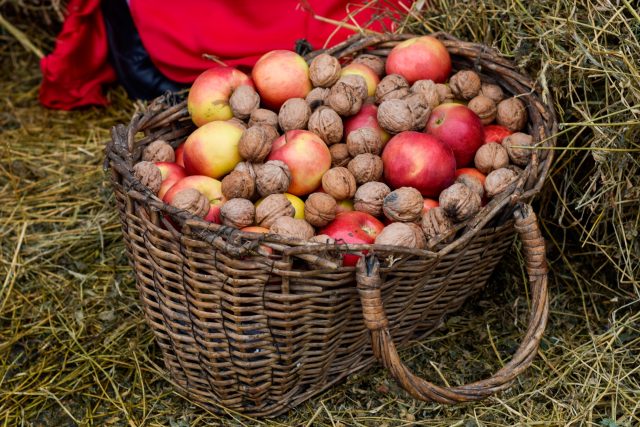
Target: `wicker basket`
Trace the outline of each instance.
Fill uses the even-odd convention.
[[[458,238],[450,244],[434,243],[432,251],[373,245],[316,245],[275,235],[245,233],[206,222],[163,203],[131,175],[145,145],[161,137],[177,147],[193,129],[185,104],[167,96],[154,101],[145,112],[135,114],[128,126],[116,126],[106,150],[106,166],[110,171],[127,251],[147,321],[154,333],[173,382],[192,398],[214,410],[221,406],[258,417],[282,413],[379,359],[405,389],[418,399],[449,403],[483,398],[505,387],[532,362],[545,327],[548,308],[544,244],[535,217],[528,203],[541,187],[551,162],[551,150],[537,150],[520,180],[490,202],[478,215],[459,226]],[[440,325],[446,314],[459,309],[466,298],[481,288],[517,234],[521,239],[530,280],[532,311],[527,332],[514,358],[490,379],[461,387],[441,388],[412,375],[399,359],[396,348],[425,335]],[[517,72],[513,64],[483,45],[463,42],[445,34],[436,34],[450,51],[455,69],[474,68],[487,81],[499,83],[508,93],[517,94],[528,105],[530,132],[542,147],[553,146],[556,123],[552,108],[542,100],[533,81]],[[364,51],[383,56],[396,44],[411,35],[356,36],[326,52],[344,58]],[[370,254],[355,267],[340,267],[337,254],[367,249]]]

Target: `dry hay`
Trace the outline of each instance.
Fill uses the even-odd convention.
[[[573,149],[560,151],[548,193],[543,200],[545,226],[550,233],[551,285],[551,318],[538,358],[510,390],[486,401],[456,406],[428,404],[411,400],[379,367],[360,374],[266,425],[346,426],[415,425],[451,426],[558,425],[633,426],[640,425],[640,322],[637,288],[617,281],[626,269],[637,277],[637,252],[627,251],[629,262],[618,271],[610,268],[625,259],[614,240],[628,211],[637,223],[637,206],[614,204],[603,210],[601,194],[586,209],[577,201],[586,194],[598,195],[604,190],[600,183],[589,189],[589,179],[637,179],[637,135],[638,111],[639,97],[638,59],[640,21],[626,3],[526,2],[507,0],[482,2],[451,1],[420,15],[421,24],[407,25],[412,29],[446,29],[464,37],[489,41],[534,72],[541,68],[551,84],[564,127],[559,143]],[[111,106],[68,113],[41,109],[37,103],[38,70],[36,56],[0,29],[0,283],[0,423],[9,426],[129,425],[134,426],[257,425],[263,423],[232,414],[222,418],[206,412],[173,392],[151,333],[145,324],[124,252],[113,199],[101,168],[103,144],[112,125],[126,120],[135,108],[120,89],[110,90]],[[500,266],[485,292],[449,320],[441,331],[402,353],[411,366],[430,379],[455,384],[478,379],[499,368],[515,348],[526,326],[528,300],[518,250],[514,250]],[[13,14],[7,19],[41,49],[49,49],[51,40],[46,31]],[[610,184],[612,200],[624,200],[624,184]],[[609,252],[612,263],[601,263],[601,251]],[[615,34],[624,34],[622,45]],[[599,154],[608,160],[598,164]],[[620,222],[609,221],[618,214]]]

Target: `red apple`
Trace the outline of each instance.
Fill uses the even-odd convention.
[[[367,127],[375,129],[380,135],[381,139],[384,145],[390,139],[390,135],[383,129],[379,125],[377,118],[377,105],[366,103],[356,115],[350,117],[344,121],[344,139],[346,139],[350,133],[360,128]]]
[[[220,218],[220,209],[225,200],[221,190],[221,182],[208,176],[196,175],[192,175],[181,179],[170,188],[163,197],[163,201],[168,204],[171,204],[173,198],[179,191],[190,188],[198,190],[201,193],[208,199],[211,205],[209,212],[206,216],[205,220],[219,224],[221,223]]]
[[[286,100],[292,98],[305,98],[312,88],[311,82],[309,78],[309,68],[304,58],[294,52],[285,50],[274,50],[263,55],[256,63],[252,72],[252,76],[262,101],[267,106],[277,111]]]
[[[456,170],[455,174],[455,178],[457,178],[461,175],[466,174],[474,177],[478,179],[482,184],[484,187],[484,184],[486,176],[478,170],[475,168],[461,168]]]
[[[492,142],[501,144],[503,139],[512,134],[512,132],[507,128],[503,126],[499,125],[485,125],[484,128],[484,143],[486,144]]]
[[[416,81],[425,79],[432,80],[437,83],[445,83],[451,72],[451,57],[444,44],[434,37],[428,36],[424,36],[410,39],[400,43],[393,48],[389,54],[386,63],[386,74],[401,74],[411,85]]]
[[[475,154],[478,149],[484,142],[484,133],[483,126],[479,117],[471,110],[463,105],[455,103],[445,103],[435,108],[432,112],[427,124],[425,131],[433,135],[449,146],[453,151],[456,160],[457,168],[464,167],[473,161]]]
[[[311,193],[319,187],[321,183],[322,176],[331,166],[331,157],[329,149],[320,137],[313,133],[305,130],[292,130],[287,132],[274,141],[268,160],[280,160],[287,164],[291,173],[291,183],[287,192],[297,196],[303,196]]]
[[[358,75],[364,78],[367,85],[368,96],[374,96],[376,88],[380,80],[377,74],[369,67],[361,63],[352,63],[342,68],[340,75],[342,76],[347,75]]]
[[[425,198],[423,204],[423,213],[425,213],[429,210],[435,207],[439,207],[439,202],[435,200],[429,198]]]
[[[174,150],[175,152],[175,163],[184,168],[184,143],[182,143]]]
[[[247,226],[249,227],[242,228],[241,231],[245,232],[261,234],[269,234],[270,230],[266,228],[258,226]],[[273,255],[273,249],[265,245],[260,245],[260,249],[261,247],[265,253],[269,256]]]
[[[324,229],[320,230],[318,234],[325,234],[333,238],[337,244],[369,244],[374,243],[376,237],[382,230],[384,226],[379,220],[367,213],[356,211],[338,213],[336,218],[328,225]],[[343,266],[354,266],[359,258],[360,252],[353,254],[345,254],[343,257]]]
[[[238,150],[238,143],[244,131],[232,122],[222,121],[215,121],[206,124],[195,130],[186,140],[184,150],[184,162],[186,171],[191,175],[205,175],[214,178],[220,178],[230,172],[242,159]]]
[[[184,168],[172,162],[156,162],[155,164],[160,170],[162,178],[162,181],[158,196],[162,200],[167,191],[177,182],[183,178],[187,176],[187,174]]]
[[[415,187],[423,196],[437,198],[440,192],[454,182],[456,164],[452,149],[432,135],[411,131],[406,131],[395,135],[386,145],[383,151],[382,156],[385,181],[394,188],[407,187]]]
[[[187,103],[188,110],[194,123],[198,126],[202,126],[206,123],[217,120],[227,120],[234,117],[228,102],[233,90],[239,86],[244,85],[249,85],[253,87],[253,84],[248,76],[235,68],[225,67],[216,67],[205,71],[196,78],[189,92]]]

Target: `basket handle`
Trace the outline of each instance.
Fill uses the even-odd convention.
[[[530,205],[520,205],[515,211],[515,228],[522,242],[531,291],[532,305],[528,328],[523,341],[511,360],[490,378],[457,387],[440,387],[414,375],[402,362],[389,332],[389,323],[382,304],[381,291],[382,280],[379,274],[379,260],[373,255],[362,257],[358,262],[356,268],[356,278],[366,327],[370,330],[373,353],[396,380],[410,395],[417,399],[448,404],[482,399],[509,386],[512,381],[530,365],[537,352],[547,322],[548,311],[547,267],[544,243],[538,224],[537,218]]]

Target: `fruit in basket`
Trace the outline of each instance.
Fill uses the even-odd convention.
[[[233,115],[229,102],[231,96],[233,91],[240,86],[244,85],[253,86],[251,79],[245,74],[235,68],[225,67],[215,67],[205,71],[198,76],[192,85],[187,100],[187,107],[190,115],[193,121],[197,126],[201,126],[208,122],[231,119]]]
[[[259,108],[251,113],[248,124],[249,127],[259,124],[265,125],[269,125],[275,129],[278,127],[278,115],[274,112],[270,110],[262,108]]]
[[[453,150],[434,136],[414,131],[408,131],[396,135],[387,143],[382,154],[385,180],[392,188],[409,187],[416,188],[424,197],[437,197],[442,190],[453,183],[456,167],[456,163]]]
[[[248,85],[241,85],[234,90],[229,99],[229,104],[234,117],[244,121],[249,118],[252,112],[259,108],[260,104],[260,97],[253,87]]]
[[[338,143],[340,144],[335,144],[330,146],[331,164],[332,167],[347,166],[351,159],[350,154],[349,156],[348,148],[346,144]]]
[[[354,196],[354,209],[358,211],[364,212],[377,217],[382,215],[383,203],[384,199],[391,191],[389,187],[384,183],[380,182],[368,182],[358,187]]]
[[[346,200],[338,201],[337,203],[336,214],[342,213],[345,212],[350,212],[355,210],[354,207],[354,203],[353,199],[348,199]]]
[[[496,143],[489,143],[481,146],[476,153],[474,159],[474,163],[477,169],[482,173],[487,174],[494,170],[508,166],[509,162],[509,155],[508,157],[507,149],[500,144]]]
[[[380,79],[375,71],[366,65],[361,63],[351,63],[343,68],[339,76],[352,75],[358,75],[364,78],[367,88],[367,96],[374,96],[376,89]]]
[[[151,143],[144,148],[142,154],[142,161],[157,162],[175,162],[175,154],[174,150],[166,141],[162,140],[156,140]]]
[[[257,193],[262,197],[273,194],[283,193],[287,191],[291,182],[291,174],[288,167],[283,161],[277,160],[270,160],[263,164],[254,166],[256,176],[255,180]]]
[[[417,130],[422,131],[425,127],[431,112],[431,108],[427,104],[426,98],[420,93],[413,93],[404,99],[407,104],[411,113],[412,125],[411,130]]]
[[[295,213],[295,210],[292,204],[284,194],[273,194],[268,196],[256,203],[255,223],[261,227],[270,228],[274,221],[278,218],[283,216],[294,217]]]
[[[138,179],[142,185],[146,186],[152,193],[157,194],[160,189],[162,182],[162,175],[160,170],[154,163],[146,161],[142,161],[134,165],[133,169],[134,177]]]
[[[191,175],[205,175],[216,179],[222,177],[232,170],[242,159],[239,153],[238,144],[243,132],[242,130],[232,124],[222,121],[214,121],[201,126],[189,135],[185,143],[184,154],[185,169]]]
[[[444,242],[450,242],[455,238],[454,225],[451,219],[446,214],[443,208],[439,207],[435,207],[424,213],[420,222],[421,228],[427,240],[428,241],[435,238],[442,238]]]
[[[491,172],[487,176],[484,183],[485,194],[489,197],[492,197],[505,191],[509,186],[512,183],[518,178],[518,174],[514,170],[506,168],[502,168]]]
[[[320,137],[311,132],[303,130],[293,130],[287,132],[274,141],[268,160],[280,160],[287,164],[291,174],[291,184],[286,192],[299,196],[306,195],[314,191],[320,184],[323,175],[331,166],[331,155],[329,149]]]
[[[412,113],[406,100],[404,99],[389,99],[380,103],[377,114],[377,119],[381,127],[389,133],[395,134],[413,129],[413,123]]]
[[[437,207],[439,206],[439,202],[435,200],[429,198],[425,198],[423,202],[423,214],[429,210],[435,207]]]
[[[158,198],[163,199],[166,193],[174,184],[187,176],[185,169],[175,163],[165,162],[156,162],[155,164],[160,170],[162,177],[162,182],[160,188],[158,192]]]
[[[402,222],[414,222],[418,220],[422,214],[424,201],[420,192],[414,188],[410,187],[401,187],[389,193],[383,200],[383,212],[386,217],[393,221]]]
[[[324,193],[319,192],[310,194],[309,196],[304,204],[304,215],[306,220],[312,225],[316,227],[323,227],[329,224],[336,217],[337,204],[335,199],[331,195]]]
[[[450,147],[453,151],[458,168],[466,166],[472,162],[476,152],[484,141],[484,132],[482,124],[479,117],[472,111],[464,105],[453,103],[445,103],[435,108],[432,112],[426,127],[426,132],[433,135]]]
[[[347,148],[351,157],[356,157],[357,155],[367,153],[377,155],[381,153],[383,144],[382,143],[379,132],[372,128],[364,127],[351,132],[346,139]]]
[[[367,97],[367,85],[363,77],[356,75],[344,75],[331,88],[329,94],[326,99],[326,104],[341,116],[351,116],[357,114],[361,108]]]
[[[288,193],[284,193],[285,196],[290,202],[294,208],[294,218],[299,219],[305,219],[305,202],[300,198],[292,194]]]
[[[307,102],[302,98],[290,98],[284,102],[280,109],[278,116],[278,123],[283,132],[299,129],[306,129],[307,127],[308,121],[311,115],[311,109]]]
[[[443,84],[439,83],[437,84],[436,85],[436,90],[438,94],[440,100],[440,104],[453,102],[454,101],[454,97],[448,84]]]
[[[446,214],[456,222],[461,222],[473,216],[480,210],[481,204],[481,198],[476,191],[461,183],[455,183],[442,191],[439,197],[439,206],[444,210]]]
[[[525,166],[529,163],[532,153],[531,147],[533,146],[533,137],[527,134],[519,132],[517,132],[505,138],[502,143],[503,147],[505,147],[509,157],[514,164],[520,166]]]
[[[311,225],[303,219],[297,219],[284,216],[276,219],[270,227],[270,232],[284,236],[305,240],[309,240],[316,233]]]
[[[355,178],[347,168],[341,167],[336,167],[328,170],[322,177],[322,189],[336,200],[342,200],[351,199],[355,193],[357,185]]]
[[[353,211],[338,213],[333,221],[326,227],[320,230],[318,234],[324,234],[334,239],[337,244],[369,244],[374,243],[376,237],[382,230],[384,226],[378,219],[364,212]],[[354,254],[350,253],[343,256],[343,265],[348,266],[354,266],[359,258],[360,252]]]
[[[505,127],[500,125],[491,124],[484,126],[484,144],[492,142],[500,143],[508,136],[512,134],[512,133],[509,129]]]
[[[324,142],[328,145],[339,143],[342,139],[344,129],[342,120],[336,112],[330,108],[325,106],[320,106],[311,115],[308,122],[308,130],[320,136]]]
[[[221,182],[221,190],[225,198],[228,199],[238,198],[251,199],[255,193],[255,181],[251,174],[247,172],[234,170],[224,177]]]
[[[258,163],[263,162],[270,152],[273,142],[279,135],[277,131],[273,126],[262,124],[255,124],[244,131],[238,143],[238,152],[242,158],[250,162]]]
[[[504,99],[504,93],[502,89],[499,85],[495,84],[487,83],[482,83],[480,94],[489,98],[493,100],[496,104]]]
[[[495,102],[491,99],[483,95],[478,95],[469,101],[467,107],[473,111],[480,118],[483,125],[488,125],[494,121],[497,113],[497,107]]]
[[[314,87],[321,88],[330,88],[339,79],[342,68],[337,58],[327,54],[320,54],[313,59],[309,65],[309,73],[310,79]]]
[[[280,108],[285,101],[291,98],[305,98],[312,88],[311,81],[309,77],[309,67],[304,59],[299,55],[292,51],[284,50],[273,50],[263,55],[256,63],[252,71],[252,78],[263,103],[268,107],[276,110]]]
[[[480,76],[475,72],[471,70],[461,70],[450,77],[449,86],[455,98],[465,100],[471,100],[479,94],[481,89],[481,84]]]
[[[170,204],[175,207],[191,213],[196,216],[203,218],[208,214],[211,206],[206,197],[197,190],[192,188],[186,188],[175,193],[171,200]]]
[[[406,223],[396,222],[387,225],[375,239],[375,244],[384,245],[401,246],[407,248],[425,249],[426,245],[426,240],[424,234],[419,226],[414,223]]]
[[[382,79],[379,83],[374,94],[375,98],[375,102],[379,104],[385,101],[393,99],[401,99],[407,96],[410,92],[410,85],[404,77],[398,74],[389,74]]]
[[[456,178],[455,183],[460,183],[466,186],[479,196],[482,202],[484,202],[484,176],[482,181],[477,177],[473,175],[469,174],[462,174]]]
[[[379,57],[374,55],[368,54],[361,54],[354,59],[352,63],[355,64],[362,64],[370,68],[380,78],[384,75],[385,71],[385,61]]]
[[[196,175],[184,177],[174,184],[164,195],[163,200],[165,203],[172,204],[174,198],[177,193],[185,189],[196,189],[207,198],[210,204],[210,208],[205,219],[211,222],[220,223],[220,207],[225,200],[221,190],[221,182],[208,176]]]
[[[175,154],[175,163],[180,166],[184,168],[184,159],[183,154],[184,156],[184,143],[182,143],[174,150]]]
[[[329,88],[316,87],[309,92],[305,98],[305,100],[309,105],[312,111],[321,106],[326,105],[326,100],[330,92]]]
[[[449,53],[443,43],[436,38],[431,36],[422,36],[403,41],[394,47],[389,54],[386,63],[386,70],[387,74],[400,74],[411,84],[418,80],[429,79],[437,83],[442,83],[446,81],[451,72],[451,58]]]
[[[330,245],[334,245],[335,244],[335,240],[329,236],[323,234],[319,234],[312,237],[308,240],[311,243]]]
[[[242,228],[250,226],[254,223],[255,215],[255,208],[252,202],[243,198],[234,198],[227,201],[221,206],[220,215],[222,224],[229,227]]]
[[[377,119],[377,114],[378,108],[375,104],[369,103],[365,103],[357,114],[344,120],[344,136],[348,139],[350,133],[361,128],[372,128],[378,132],[383,145],[392,137],[383,129],[380,126]]]
[[[496,122],[500,125],[504,126],[513,132],[521,131],[526,125],[528,118],[528,114],[524,103],[519,98],[511,97],[513,98],[508,98],[500,102],[497,106]]]
[[[423,95],[425,104],[432,110],[436,107],[441,103],[440,96],[437,89],[437,84],[431,80],[418,80],[411,86],[410,91],[413,93],[418,93]]]

